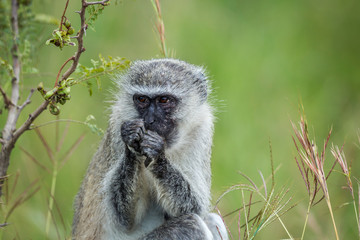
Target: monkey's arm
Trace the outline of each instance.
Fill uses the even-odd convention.
[[[146,131],[143,136],[140,146],[141,151],[147,158],[145,162],[145,167],[151,172],[155,179],[158,198],[164,209],[171,217],[178,216],[183,214],[192,213],[201,214],[204,209],[201,208],[201,205],[197,199],[197,195],[192,187],[180,171],[175,168],[165,156],[164,152],[165,150],[165,139],[153,131]]]
[[[148,168],[152,173],[157,182],[158,189],[158,194],[159,200],[162,205],[169,215],[173,217],[178,216],[183,214],[192,213],[201,214],[203,210],[197,198],[197,195],[192,188],[190,184],[180,172],[173,166],[170,163],[163,154],[158,157],[158,159],[151,164],[150,164]]]
[[[139,178],[140,162],[136,158],[135,154],[126,148],[125,157],[116,170],[114,177],[111,184],[111,197],[113,205],[117,213],[118,218],[120,225],[124,227],[128,231],[132,230],[132,229],[136,223],[136,219],[139,212],[139,207],[140,203],[136,200],[140,198],[137,195],[141,192],[139,184]]]
[[[140,173],[142,166],[141,158],[138,153],[139,149],[139,142],[143,134],[143,122],[139,120],[135,120],[131,121],[123,122],[121,129],[121,136],[125,145],[123,146],[125,149],[124,153],[119,160],[119,164],[112,176],[110,188],[111,195],[110,199],[116,211],[119,223],[128,231],[132,230],[135,224],[140,221],[141,217],[147,206],[146,203],[146,194],[141,184]]]

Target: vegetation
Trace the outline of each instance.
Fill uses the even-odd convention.
[[[177,2],[161,1],[162,12],[158,0],[144,1],[101,1],[84,6],[84,1],[37,1],[19,0],[17,15],[18,34],[12,17],[15,1],[0,0],[0,125],[2,150],[7,143],[6,130],[16,129],[16,138],[10,145],[11,159],[2,190],[0,218],[0,239],[69,239],[71,234],[72,202],[107,121],[106,110],[111,100],[112,79],[130,63],[127,59],[143,59],[157,57],[175,57],[206,66],[214,85],[218,119],[216,124],[212,163],[214,204],[226,223],[233,239],[359,239],[359,173],[360,143],[358,135],[360,111],[358,57],[360,53],[358,46],[360,17],[358,11],[360,3],[354,0],[345,3],[339,0],[329,0],[325,7],[322,2],[248,1],[185,0]],[[307,124],[304,113],[297,124],[299,95],[312,125]],[[315,142],[315,133],[325,139],[323,147]],[[20,97],[19,101],[13,91],[14,81]],[[11,127],[7,127],[8,116],[14,116]],[[269,136],[271,153],[269,158]]]

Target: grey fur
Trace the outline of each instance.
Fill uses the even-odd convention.
[[[217,233],[216,226],[226,235],[225,227],[221,222],[214,223],[209,216],[211,176],[210,162],[213,128],[213,120],[212,109],[207,100],[209,89],[208,81],[202,68],[175,59],[156,59],[158,60],[138,61],[133,63],[127,73],[119,78],[119,93],[113,105],[108,128],[103,140],[89,167],[75,202],[75,212],[73,224],[73,239],[113,239],[132,240],[142,239],[146,240],[165,239],[227,239],[227,235],[220,237]],[[164,132],[147,128],[135,107],[133,97],[136,93],[151,97],[166,94],[176,96],[177,104],[171,111],[171,129]]]

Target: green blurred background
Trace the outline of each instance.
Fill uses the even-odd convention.
[[[282,165],[275,177],[277,189],[285,186],[291,189],[289,194],[298,205],[282,217],[293,237],[300,237],[305,217],[307,202],[306,190],[294,160],[296,151],[291,138],[293,133],[290,121],[297,123],[299,119],[299,102],[303,103],[310,127],[310,132],[321,146],[332,125],[333,132],[330,142],[344,147],[347,159],[352,162],[353,174],[360,178],[360,154],[358,135],[360,112],[360,2],[356,0],[330,0],[326,1],[312,0],[295,1],[208,0],[161,1],[168,48],[175,52],[175,57],[195,64],[205,66],[213,83],[217,119],[216,123],[212,162],[213,176],[213,202],[231,185],[247,181],[237,173],[242,171],[260,185],[259,169],[266,177],[271,175],[269,138],[271,142],[275,167]],[[86,51],[79,62],[90,67],[90,59],[97,59],[98,54],[125,57],[130,60],[155,58],[160,56],[157,32],[153,30],[156,18],[150,1],[135,0],[123,0],[120,4],[107,7],[95,24],[95,32],[89,29],[85,39]],[[28,131],[21,137],[12,155],[9,173],[13,176],[19,171],[20,177],[13,196],[20,195],[31,181],[39,179],[40,191],[16,209],[9,220],[11,224],[3,230],[3,239],[43,239],[51,181],[51,175],[34,164],[18,147],[22,147],[35,156],[38,161],[51,168],[51,163],[35,131]],[[55,208],[53,212],[60,239],[70,236],[72,216],[72,203],[90,160],[101,138],[83,125],[71,123],[62,149],[56,157],[61,159],[79,136],[85,133],[85,138],[58,174],[55,195],[57,208],[61,211],[62,220]],[[95,116],[98,127],[106,129],[113,84],[108,78],[103,78],[101,91],[95,88],[91,97],[84,86],[72,87],[72,100],[61,108],[60,119],[72,119],[82,121],[90,114]],[[28,90],[42,81],[47,89],[52,87],[58,70],[64,61],[73,54],[74,48],[68,47],[62,51],[50,46],[45,46],[45,42],[50,36],[54,26],[47,26],[38,44],[43,44],[33,61],[42,74],[24,76],[23,89],[25,97]],[[349,191],[341,189],[347,182],[337,170],[329,179],[329,190],[341,239],[356,239],[358,234],[352,205],[338,207],[351,200]],[[314,207],[304,239],[335,239],[326,203],[322,202]],[[60,18],[66,1],[34,1],[35,13],[44,13]],[[53,149],[67,127],[67,123],[60,123],[58,138],[55,124],[39,128]],[[219,207],[223,215],[242,206],[241,193],[235,191],[224,198]],[[257,239],[279,239],[288,237],[282,227],[276,222],[257,235]],[[78,27],[78,16],[74,11],[80,9],[80,0],[71,0],[67,15],[75,27]],[[43,100],[37,92],[21,117],[20,122]],[[35,121],[37,125],[57,119],[46,111]],[[225,218],[237,240],[236,214]],[[53,222],[50,229],[50,239],[59,239]],[[328,170],[333,160],[330,150],[327,154]],[[1,115],[0,123],[4,124],[5,116]]]

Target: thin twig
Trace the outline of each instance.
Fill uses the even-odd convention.
[[[8,97],[6,93],[2,87],[0,85],[0,91],[2,95],[4,100],[5,108],[8,109],[10,105],[13,105],[11,101]]]
[[[29,94],[27,98],[21,106],[20,105],[18,109],[19,115],[20,113],[24,108],[25,106],[31,103],[31,100],[30,100],[34,92],[34,89],[31,89]]]
[[[109,1],[110,0],[102,0],[104,1],[90,2],[86,2],[86,7],[92,5],[99,5],[106,6]]]
[[[65,62],[60,68],[58,72],[54,86],[55,87],[59,86],[58,85],[58,80],[61,72],[68,62],[72,61],[74,60],[74,56],[71,57],[67,60]]]
[[[48,101],[44,101],[33,113],[29,114],[29,116],[28,118],[14,133],[12,141],[15,143],[18,138],[25,132],[23,131],[29,130],[32,123],[47,107],[49,103]]]
[[[9,223],[2,223],[4,224],[0,224],[0,228],[1,228],[5,227],[9,225]]]
[[[67,10],[69,2],[69,0],[67,0],[63,13],[61,19],[60,23],[59,30],[62,31],[62,27],[64,22],[64,19],[66,19],[65,14]]]
[[[81,54],[85,51],[85,49],[83,45],[83,39],[87,26],[85,17],[86,9],[89,5],[85,0],[82,0],[82,7],[79,13],[81,21],[80,26],[81,26],[76,38],[78,43],[78,46],[77,51],[71,58],[72,61],[73,60],[72,64],[69,68],[63,75],[61,80],[64,80],[68,78],[76,69],[77,65],[78,65]],[[70,61],[70,60],[67,60],[67,62]]]

